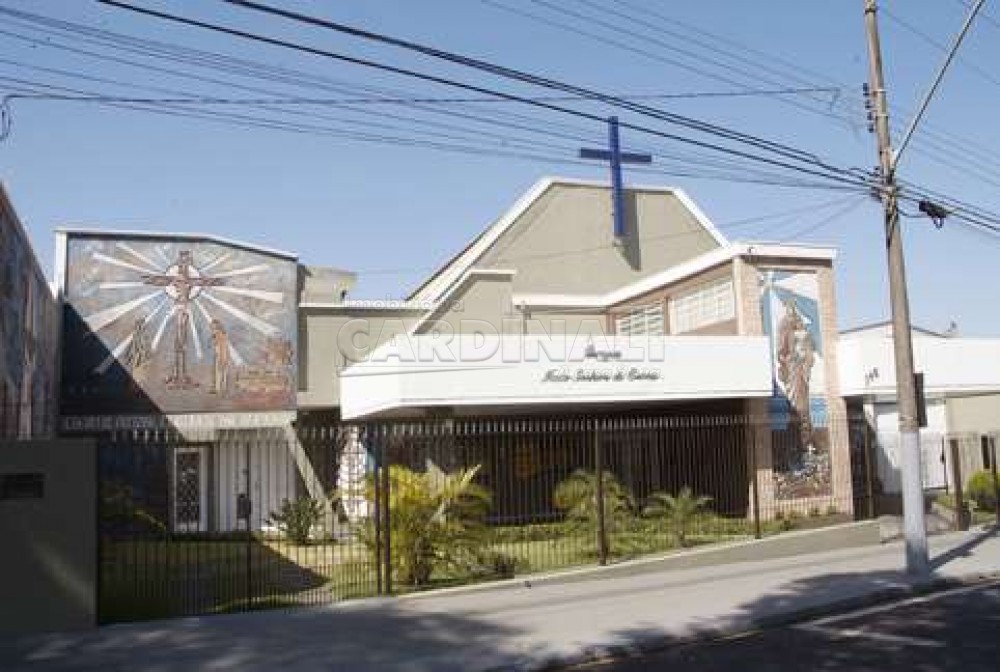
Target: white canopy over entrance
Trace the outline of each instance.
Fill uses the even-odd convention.
[[[651,337],[557,336],[466,334],[444,338],[438,334],[401,336],[376,350],[368,360],[352,365],[341,373],[341,417],[352,419],[410,409],[449,406],[498,406],[767,397],[772,394],[772,365],[766,337],[725,336],[699,337]]]

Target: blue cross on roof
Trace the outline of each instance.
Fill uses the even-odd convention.
[[[643,154],[621,151],[620,147],[618,118],[613,116],[608,118],[609,130],[609,150],[586,148],[580,148],[579,157],[587,159],[595,159],[610,162],[613,215],[613,229],[616,239],[624,237],[626,233],[625,228],[624,205],[624,192],[622,176],[622,163],[638,164],[648,164],[652,162],[652,156],[648,154]]]

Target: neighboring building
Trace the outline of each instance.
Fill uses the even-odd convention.
[[[62,428],[66,433],[102,435],[125,430],[172,433],[174,440],[120,457],[119,464],[106,466],[123,474],[145,472],[149,489],[174,492],[170,513],[156,512],[176,529],[229,530],[238,528],[245,517],[239,509],[241,499],[255,502],[265,516],[258,516],[258,524],[286,498],[294,498],[302,488],[324,500],[324,488],[292,431],[297,409],[299,354],[298,306],[302,297],[339,301],[355,283],[352,273],[301,266],[294,255],[202,235],[157,234],[66,229],[58,231],[56,282],[63,300]],[[272,441],[248,441],[269,432]],[[172,485],[156,488],[156,479]]]
[[[969,474],[980,469],[990,469],[995,466],[1000,471],[1000,464],[994,465],[1000,451],[1000,392],[993,394],[950,398],[947,404],[948,424],[953,440],[959,442],[962,473]]]
[[[926,426],[921,429],[924,488],[943,489],[953,486],[950,441],[960,441],[960,473],[967,475],[990,464],[987,456],[1000,431],[1000,339],[965,338],[913,327],[912,334],[915,372],[923,373],[926,404]],[[840,345],[841,385],[851,407],[865,414],[877,447],[878,473],[883,493],[892,494],[900,493],[900,465],[895,368],[891,321],[842,331]]]
[[[59,312],[56,301],[35,256],[24,230],[4,187],[0,183],[0,438],[33,438],[50,436],[54,433],[57,408]]]

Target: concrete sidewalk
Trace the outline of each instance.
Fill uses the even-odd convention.
[[[634,650],[741,631],[875,598],[888,592],[904,592],[924,587],[902,572],[903,546],[897,543],[875,547],[843,550],[775,560],[604,578],[595,572],[587,581],[461,591],[322,607],[111,626],[87,633],[42,636],[0,643],[0,669],[112,670],[117,669],[168,670],[182,669],[299,670],[480,670],[535,669],[558,663],[577,662],[611,652]],[[995,529],[932,537],[933,581],[965,580],[1000,573],[1000,536]]]

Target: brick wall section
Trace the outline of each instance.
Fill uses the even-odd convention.
[[[769,519],[773,517],[774,505],[773,455],[770,429],[765,420],[768,415],[768,399],[749,399],[746,403],[746,412],[751,421],[753,437],[753,453],[748,455],[748,473],[753,474],[756,470],[757,495],[762,518]],[[734,288],[736,293],[737,321],[740,335],[759,336],[764,334],[762,316],[760,308],[758,274],[756,267],[742,258],[737,257],[733,264]],[[748,502],[753,506],[753,482],[751,482]]]
[[[831,262],[805,262],[795,259],[771,258],[735,259],[733,270],[737,295],[737,312],[741,335],[764,335],[764,329],[760,303],[758,273],[760,268],[811,271],[816,272],[827,391],[826,397],[830,421],[832,498],[812,498],[781,503],[780,510],[808,514],[814,507],[824,512],[832,506],[844,513],[851,513],[853,508],[848,427],[845,402],[841,396],[837,358],[838,327],[833,268]],[[750,417],[758,419],[756,434],[756,463],[761,513],[763,518],[772,518],[780,508],[774,497],[773,464],[770,432],[765,422],[758,422],[768,416],[768,400],[754,399],[747,402],[747,411]]]

